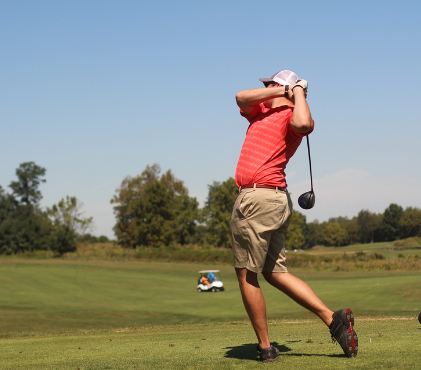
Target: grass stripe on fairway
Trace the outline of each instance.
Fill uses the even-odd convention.
[[[43,333],[80,329],[108,329],[126,327],[140,327],[158,325],[188,324],[242,320],[246,318],[233,267],[225,265],[219,266],[202,264],[105,261],[100,262],[49,260],[38,261],[7,258],[0,260],[0,337],[32,332]],[[412,316],[421,311],[421,295],[421,272],[326,272],[291,270],[304,279],[334,311],[349,305],[357,315],[372,316]],[[308,312],[266,283],[261,282],[267,304],[268,315],[271,319],[282,318],[313,318]],[[205,268],[219,268],[227,291],[217,293],[196,293],[197,271]]]
[[[306,320],[274,321],[270,322],[270,335],[282,354],[276,363],[265,365],[256,362],[255,347],[256,343],[253,331],[248,323],[242,322],[184,325],[180,326],[164,326],[152,328],[68,333],[69,334],[32,337],[13,337],[0,339],[1,353],[0,369],[26,370],[39,369],[83,370],[128,369],[219,369],[250,369],[263,368],[297,370],[328,369],[336,370],[363,369],[421,369],[421,360],[419,354],[421,350],[421,327],[415,317],[394,319],[386,318],[381,320],[356,318],[356,328],[359,338],[359,355],[354,359],[345,358],[339,345],[331,343],[327,329],[319,320]]]

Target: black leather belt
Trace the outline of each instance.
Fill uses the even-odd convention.
[[[276,190],[285,191],[288,189],[285,187],[280,187],[268,185],[262,184],[253,183],[255,184],[248,184],[242,185],[239,187],[239,191],[243,190],[241,189],[254,188],[260,188]]]

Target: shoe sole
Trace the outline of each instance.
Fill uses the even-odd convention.
[[[279,350],[275,347],[271,346],[270,349],[271,349],[270,352],[273,352],[274,350],[275,354],[275,357],[273,358],[269,357],[272,355],[270,354],[267,355],[262,353],[264,351],[260,351],[259,348],[260,347],[257,347],[257,351],[261,361],[264,362],[264,363],[277,361],[279,354]],[[270,358],[263,358],[267,356]],[[273,349],[273,351],[271,350]]]
[[[358,351],[358,338],[356,333],[353,328],[354,326],[354,316],[352,310],[348,308],[345,311],[346,320],[342,322],[347,328],[348,333],[347,340],[347,347],[348,357],[354,357],[357,355]]]
[[[277,357],[274,359],[262,360],[263,363],[274,362],[278,360],[278,357]]]

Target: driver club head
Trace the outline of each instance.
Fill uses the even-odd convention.
[[[314,207],[315,201],[315,195],[313,191],[311,190],[299,196],[298,201],[299,206],[304,209],[310,209]]]

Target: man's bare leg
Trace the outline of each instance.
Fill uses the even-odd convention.
[[[333,311],[327,307],[319,297],[315,293],[309,285],[297,277],[287,272],[283,273],[263,272],[264,278],[272,285],[287,295],[300,305],[317,315],[328,327],[331,324]]]
[[[244,268],[235,268],[244,305],[256,334],[261,350],[271,346],[269,340],[267,323],[266,312],[266,304],[257,278],[257,274]]]

